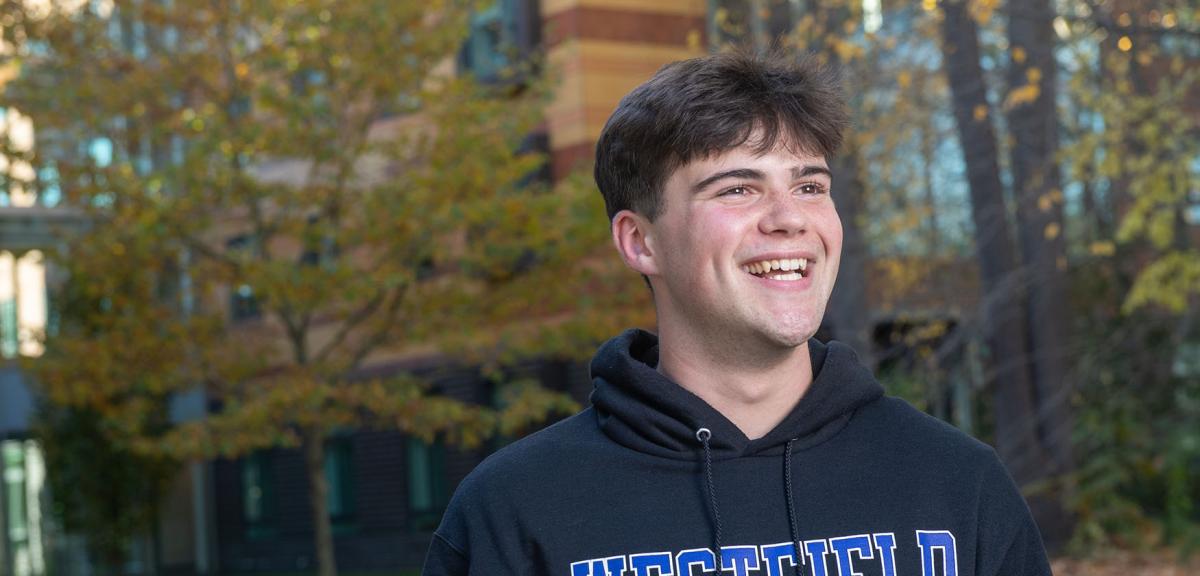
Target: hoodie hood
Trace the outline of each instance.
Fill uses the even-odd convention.
[[[591,397],[601,430],[615,442],[637,451],[661,457],[692,460],[699,448],[697,430],[704,427],[711,431],[710,447],[716,460],[747,456],[781,454],[789,441],[795,440],[795,449],[801,450],[829,439],[844,427],[856,409],[881,397],[884,391],[867,368],[861,364],[851,348],[838,342],[823,343],[811,338],[808,343],[815,379],[793,411],[778,425],[762,438],[751,440],[727,418],[699,397],[657,372],[659,352],[657,335],[633,328],[606,342],[590,363],[594,387]]]

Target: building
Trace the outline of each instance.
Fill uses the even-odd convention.
[[[591,159],[595,140],[619,98],[668,62],[705,53],[715,44],[746,37],[761,47],[800,19],[803,2],[691,0],[499,0],[472,17],[472,31],[456,64],[485,78],[495,77],[511,56],[544,47],[551,70],[560,77],[556,99],[546,108],[543,132],[530,142],[548,151],[550,178],[561,178]],[[274,449],[239,459],[189,463],[179,474],[164,501],[157,530],[143,539],[128,570],[132,574],[212,574],[305,572],[316,565],[303,459],[296,450]],[[77,224],[70,214],[50,206],[18,205],[14,194],[10,206],[0,206],[0,349],[7,361],[0,371],[0,535],[0,576],[40,576],[44,574],[88,574],[87,562],[66,536],[57,533],[45,510],[44,478],[47,473],[29,430],[35,400],[12,357],[37,354],[36,341],[28,336],[45,327],[53,313],[45,298],[45,285],[54,273],[38,267],[39,251],[52,245],[55,227]],[[384,572],[417,567],[453,488],[493,448],[462,451],[389,432],[349,431],[328,443],[325,467],[339,568],[355,572]],[[943,287],[871,287],[875,346],[885,362],[914,362],[913,334],[919,342],[941,342],[975,304],[978,279],[962,262],[918,262],[895,257],[868,262],[874,278],[887,266],[930,266],[930,273],[954,280]],[[441,392],[460,399],[491,405],[494,399],[491,383],[475,369],[437,357],[408,357],[371,368],[376,370],[408,371],[432,376]],[[523,367],[548,386],[569,392],[582,402],[590,389],[585,368],[573,364],[543,363]],[[171,417],[176,422],[206,417],[211,399],[195,393],[175,399]],[[232,317],[251,321],[257,313],[253,293],[231,286],[228,306]],[[864,17],[879,26],[880,3],[865,2]],[[933,403],[934,411],[971,413],[969,409]],[[952,396],[957,401],[970,396],[966,392]],[[973,380],[967,373],[956,384]]]

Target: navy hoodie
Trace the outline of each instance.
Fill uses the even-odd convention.
[[[896,399],[883,396],[882,388],[846,345],[809,341],[815,379],[793,411],[766,436],[752,441],[713,407],[657,372],[658,349],[655,335],[633,329],[604,344],[590,365],[595,385],[589,409],[500,450],[480,464],[458,488],[433,539],[424,569],[424,575],[696,576],[721,575],[894,576],[1009,576],[1050,574],[1039,533],[1021,496],[991,448]]]

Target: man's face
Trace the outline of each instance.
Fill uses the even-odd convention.
[[[842,226],[830,194],[831,179],[825,158],[779,147],[758,156],[748,145],[690,163],[671,173],[663,188],[663,210],[653,223],[646,222],[648,251],[654,256],[648,275],[654,287],[660,327],[684,330],[738,350],[751,347],[794,348],[806,342],[818,329],[836,279],[842,242]]]

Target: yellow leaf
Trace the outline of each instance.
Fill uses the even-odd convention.
[[[1118,48],[1123,52],[1127,52],[1131,50],[1133,45],[1130,37],[1126,36],[1122,36],[1118,41]]]
[[[1098,241],[1092,243],[1089,248],[1090,254],[1097,256],[1112,256],[1115,252],[1115,246],[1113,242],[1109,241]]]
[[[973,116],[975,121],[979,122],[985,120],[988,115],[988,106],[981,104],[975,107],[973,111]]]
[[[987,25],[990,21],[998,5],[998,0],[975,0],[969,3],[970,16],[981,26]]]
[[[1047,224],[1044,230],[1044,235],[1047,240],[1052,240],[1058,237],[1061,231],[1060,227],[1058,223],[1054,222]]]
[[[1053,202],[1052,198],[1050,194],[1042,194],[1038,199],[1038,207],[1042,212],[1046,212],[1050,211],[1053,206]]]
[[[1040,94],[1040,88],[1035,84],[1028,84],[1012,90],[1006,99],[1003,107],[1008,110],[1036,101]]]
[[[1011,57],[1013,61],[1019,64],[1023,63],[1026,59],[1027,56],[1024,48],[1020,46],[1014,46],[1011,51]]]
[[[1040,68],[1034,67],[1030,67],[1026,72],[1026,76],[1028,84],[1035,84],[1041,81],[1042,75]]]
[[[911,74],[907,71],[903,71],[898,74],[897,79],[897,84],[902,88],[908,88],[911,84],[912,78]]]

